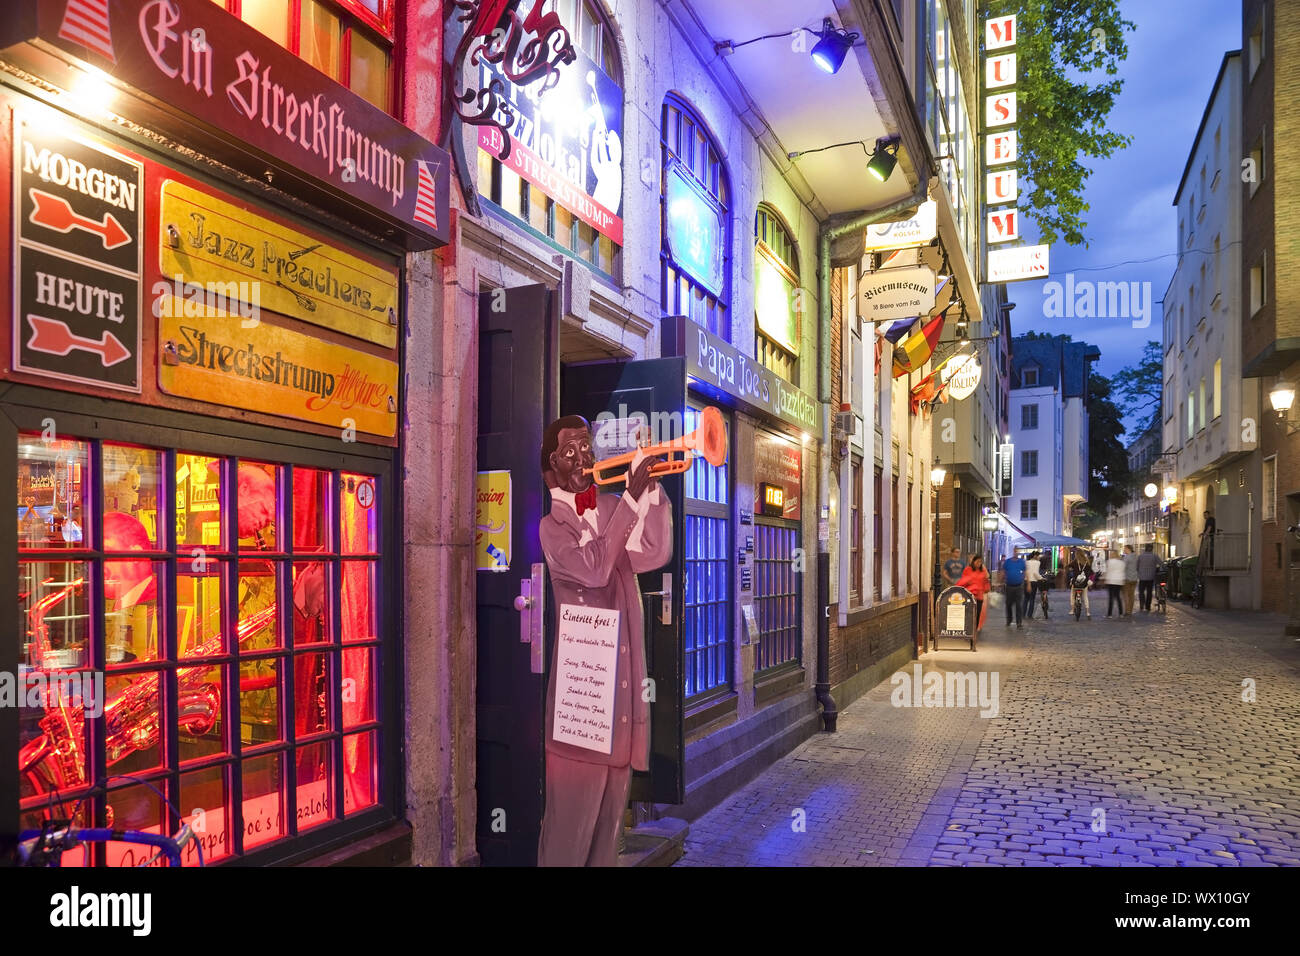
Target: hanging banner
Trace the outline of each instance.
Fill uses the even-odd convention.
[[[502,85],[515,119],[510,131],[511,147],[505,165],[614,243],[623,244],[622,195],[623,90],[584,52],[575,49],[578,58],[572,63],[559,65],[559,83],[538,97],[534,89],[510,82],[499,70],[499,65],[480,62],[480,90],[495,81]],[[479,149],[499,158],[505,141],[499,129],[481,125],[478,136]]]
[[[937,201],[929,200],[919,205],[916,215],[911,219],[893,222],[876,223],[866,227],[864,251],[887,250],[926,245],[937,237]]]
[[[999,474],[999,496],[1003,498],[1013,497],[1013,483],[1014,445],[1010,443],[1004,443],[999,446],[998,460]]]
[[[714,295],[721,295],[724,282],[723,257],[726,228],[724,212],[715,199],[700,189],[689,172],[684,171],[680,163],[675,162],[665,171],[666,239],[675,265],[685,271]]]
[[[392,361],[263,322],[245,328],[236,316],[211,308],[187,310],[188,302],[165,293],[159,300],[159,388],[167,394],[225,406],[292,418],[384,437],[396,435],[398,366]]]
[[[997,248],[989,249],[987,253],[988,260],[987,281],[993,283],[1046,278],[1049,274],[1049,245],[1041,245]]]
[[[882,270],[862,276],[858,283],[858,298],[859,314],[864,321],[888,321],[928,314],[935,304],[936,288],[936,276],[933,270],[924,266]]]

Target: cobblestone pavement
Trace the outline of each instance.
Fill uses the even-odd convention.
[[[998,672],[998,715],[982,719],[978,707],[892,707],[892,682],[882,683],[841,712],[837,734],[819,733],[691,825],[680,865],[995,865],[1216,866],[1300,864],[1300,654],[1276,617],[1171,607],[1168,614],[1106,619],[1104,595],[1093,595],[1093,619],[1076,622],[1057,611],[1049,622],[1027,621],[1024,630],[1008,629],[992,615],[977,652],[945,650],[922,657],[923,670]],[[1247,679],[1254,682],[1255,702],[1242,700]]]

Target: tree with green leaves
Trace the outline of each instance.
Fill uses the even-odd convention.
[[[1080,162],[1081,157],[1105,158],[1132,142],[1132,137],[1109,130],[1106,122],[1124,81],[1116,76],[1128,53],[1124,32],[1135,29],[1134,23],[1121,17],[1119,0],[1021,0],[1013,6],[1017,17],[1017,86],[1018,172],[1022,184],[1033,184],[1021,204],[1022,214],[1034,220],[1046,245],[1062,237],[1068,244],[1086,246],[1084,213],[1090,210],[1082,195],[1091,170]],[[1007,4],[986,2],[984,6],[995,14]],[[1111,79],[1089,82],[1097,72]]]
[[[1117,373],[1111,381],[1112,392],[1130,415],[1142,416],[1134,433],[1139,435],[1160,423],[1161,415],[1164,377],[1162,348],[1159,342],[1152,340],[1145,344],[1141,358],[1135,365],[1127,366]]]
[[[1112,509],[1117,510],[1132,496],[1133,483],[1127,450],[1120,438],[1125,432],[1120,409],[1112,400],[1112,383],[1108,378],[1094,372],[1088,377],[1087,404],[1089,420],[1089,468],[1088,509],[1104,526],[1106,516]]]

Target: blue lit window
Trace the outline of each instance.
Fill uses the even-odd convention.
[[[728,688],[731,683],[732,666],[731,551],[729,519],[729,465],[713,466],[697,455],[684,477],[685,513],[685,609],[684,632],[685,658],[685,695],[687,699]],[[699,410],[686,408],[685,429],[690,432],[699,426]]]

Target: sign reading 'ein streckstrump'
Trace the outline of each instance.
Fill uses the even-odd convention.
[[[72,81],[62,60],[69,56],[102,70],[120,94],[139,96],[149,125],[261,178],[270,162],[285,172],[275,184],[293,192],[325,193],[334,208],[341,202],[353,208],[339,213],[350,219],[354,211],[383,223],[393,239],[418,249],[448,242],[449,154],[209,0],[6,0],[0,31],[0,58],[59,83]],[[115,111],[131,117],[134,110],[118,106]]]

